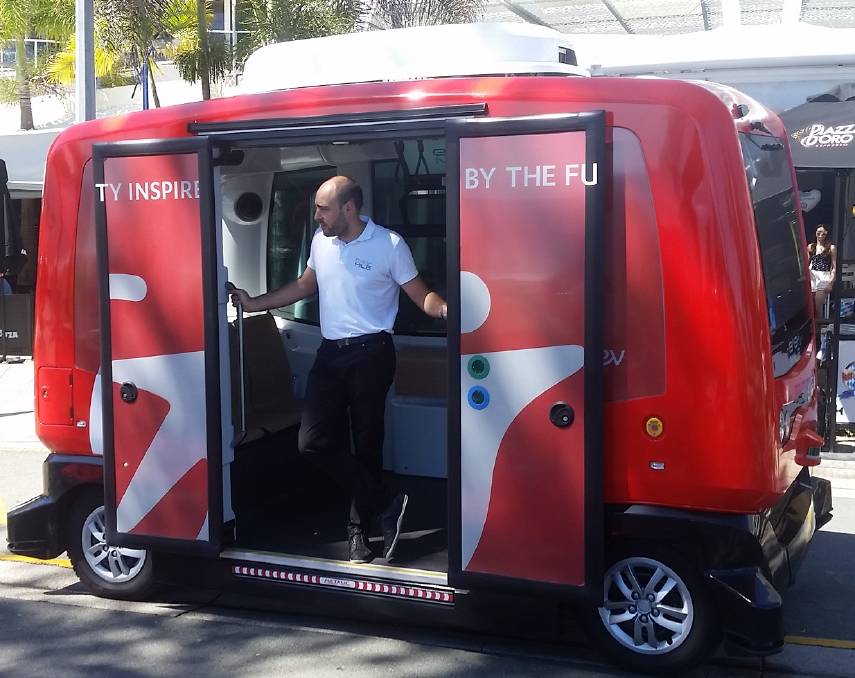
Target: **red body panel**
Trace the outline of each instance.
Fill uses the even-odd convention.
[[[615,176],[606,228],[606,347],[617,351],[642,343],[619,365],[606,368],[606,388],[611,400],[605,406],[605,498],[607,502],[646,503],[720,511],[751,512],[773,505],[798,473],[794,441],[782,448],[777,438],[780,407],[802,391],[814,376],[812,344],[801,361],[782,378],[773,379],[769,329],[761,262],[737,132],[757,120],[781,139],[786,135],[778,118],[735,93],[717,92],[683,82],[599,78],[518,77],[463,79],[333,86],[223,99],[96,121],[71,128],[57,139],[48,157],[41,231],[35,357],[38,367],[74,366],[74,251],[82,175],[94,141],[188,136],[187,123],[304,116],[486,102],[491,116],[514,116],[604,109],[612,138],[637,139],[638,151]],[[38,425],[38,433],[48,447],[66,452],[90,453],[87,430]],[[815,418],[813,400],[797,418],[791,440],[807,440],[803,431]],[[651,213],[655,216],[657,247],[635,229]],[[664,420],[664,435],[655,440],[645,433],[645,419],[654,415]],[[730,110],[732,103],[749,103],[750,114],[736,124]],[[75,419],[86,418],[85,404],[75,383]],[[652,471],[650,461],[665,462],[665,471]],[[647,177],[635,171],[642,157]],[[656,338],[645,345],[638,337],[648,334]],[[75,379],[90,378],[76,370]],[[661,290],[651,289],[661,278]]]
[[[461,399],[461,494],[463,570],[577,586],[585,584],[585,383],[584,372],[586,276],[586,189],[581,177],[589,174],[593,183],[597,169],[589,166],[584,130],[460,139]],[[575,412],[574,424],[560,428],[547,422],[547,414],[560,401]],[[485,374],[470,375],[469,360],[481,360],[490,367]],[[489,400],[474,401],[476,392]]]
[[[107,253],[112,387],[112,420],[104,447],[112,446],[115,472],[116,531],[146,536],[207,540],[208,489],[207,484],[207,439],[204,301],[201,222],[198,188],[198,158],[194,152],[147,156],[109,157],[104,160],[104,181],[98,195],[105,213]],[[138,394],[127,403],[120,395],[120,385],[127,382],[138,386]],[[166,267],[171,260],[179,265]]]
[[[72,372],[70,368],[60,368],[42,367],[37,371],[36,390],[39,404],[38,408],[40,423],[47,425],[63,425],[68,426],[73,424],[72,413]]]

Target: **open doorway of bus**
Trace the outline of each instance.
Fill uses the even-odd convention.
[[[421,276],[439,295],[446,295],[445,141],[434,137],[244,149],[241,165],[220,168],[223,202],[224,250],[231,281],[257,294],[297,279],[305,270],[317,225],[314,221],[315,192],[324,181],[337,174],[347,174],[363,187],[363,213],[372,215],[373,221],[400,234],[408,244]],[[299,421],[301,403],[316,351],[321,342],[319,300],[313,296],[288,307],[232,321],[231,335],[233,412],[238,442],[230,468],[236,549],[255,549],[337,561],[346,560],[345,521],[349,499],[297,453],[294,423]],[[397,368],[387,404],[384,463],[390,486],[409,495],[406,529],[395,556],[398,567],[447,572],[446,436],[447,350],[445,324],[422,313],[403,292],[394,328]],[[351,433],[348,420],[343,419],[336,444],[349,448]],[[377,525],[370,544],[379,555]],[[240,354],[239,321],[244,351]],[[241,385],[239,362],[246,377]]]

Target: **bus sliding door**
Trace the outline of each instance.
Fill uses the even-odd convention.
[[[189,139],[98,144],[94,147],[95,195],[100,291],[102,428],[105,469],[106,540],[111,544],[201,554],[218,552],[222,519],[222,441],[219,364],[218,299],[218,264],[214,219],[211,148],[207,139]]]
[[[455,587],[500,586],[594,600],[602,593],[603,523],[601,453],[602,388],[601,287],[605,133],[603,112],[523,118],[465,120],[448,122],[449,333],[449,583]]]

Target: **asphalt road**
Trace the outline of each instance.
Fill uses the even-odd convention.
[[[784,619],[786,633],[791,636],[842,640],[850,642],[855,647],[855,578],[851,575],[855,564],[855,498],[835,497],[834,502],[834,518],[814,536],[814,540],[797,576],[796,584],[785,593]],[[855,675],[855,664],[848,675]]]
[[[483,675],[608,676],[625,675],[604,664],[603,659],[585,646],[447,630],[427,629],[280,612],[247,611],[250,600],[203,590],[167,591],[154,603],[126,603],[95,598],[85,593],[70,570],[59,567],[4,561],[0,547],[0,676],[187,676],[360,675],[431,676]],[[778,676],[852,676],[855,663],[855,594],[855,579],[849,576],[855,557],[855,492],[846,489],[835,498],[835,518],[817,536],[796,584],[785,596],[785,622],[789,643],[782,654],[762,660],[725,660],[720,657],[691,675],[705,677]],[[0,451],[0,523],[8,507],[39,492],[43,453]],[[0,545],[5,544],[5,527],[0,524]]]

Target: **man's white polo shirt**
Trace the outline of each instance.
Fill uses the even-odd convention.
[[[337,237],[325,237],[320,228],[315,232],[307,265],[315,271],[318,281],[321,332],[324,338],[333,340],[392,330],[398,310],[399,287],[413,280],[418,274],[410,249],[400,235],[375,223],[367,217],[360,217],[367,224],[358,238],[346,244]]]

